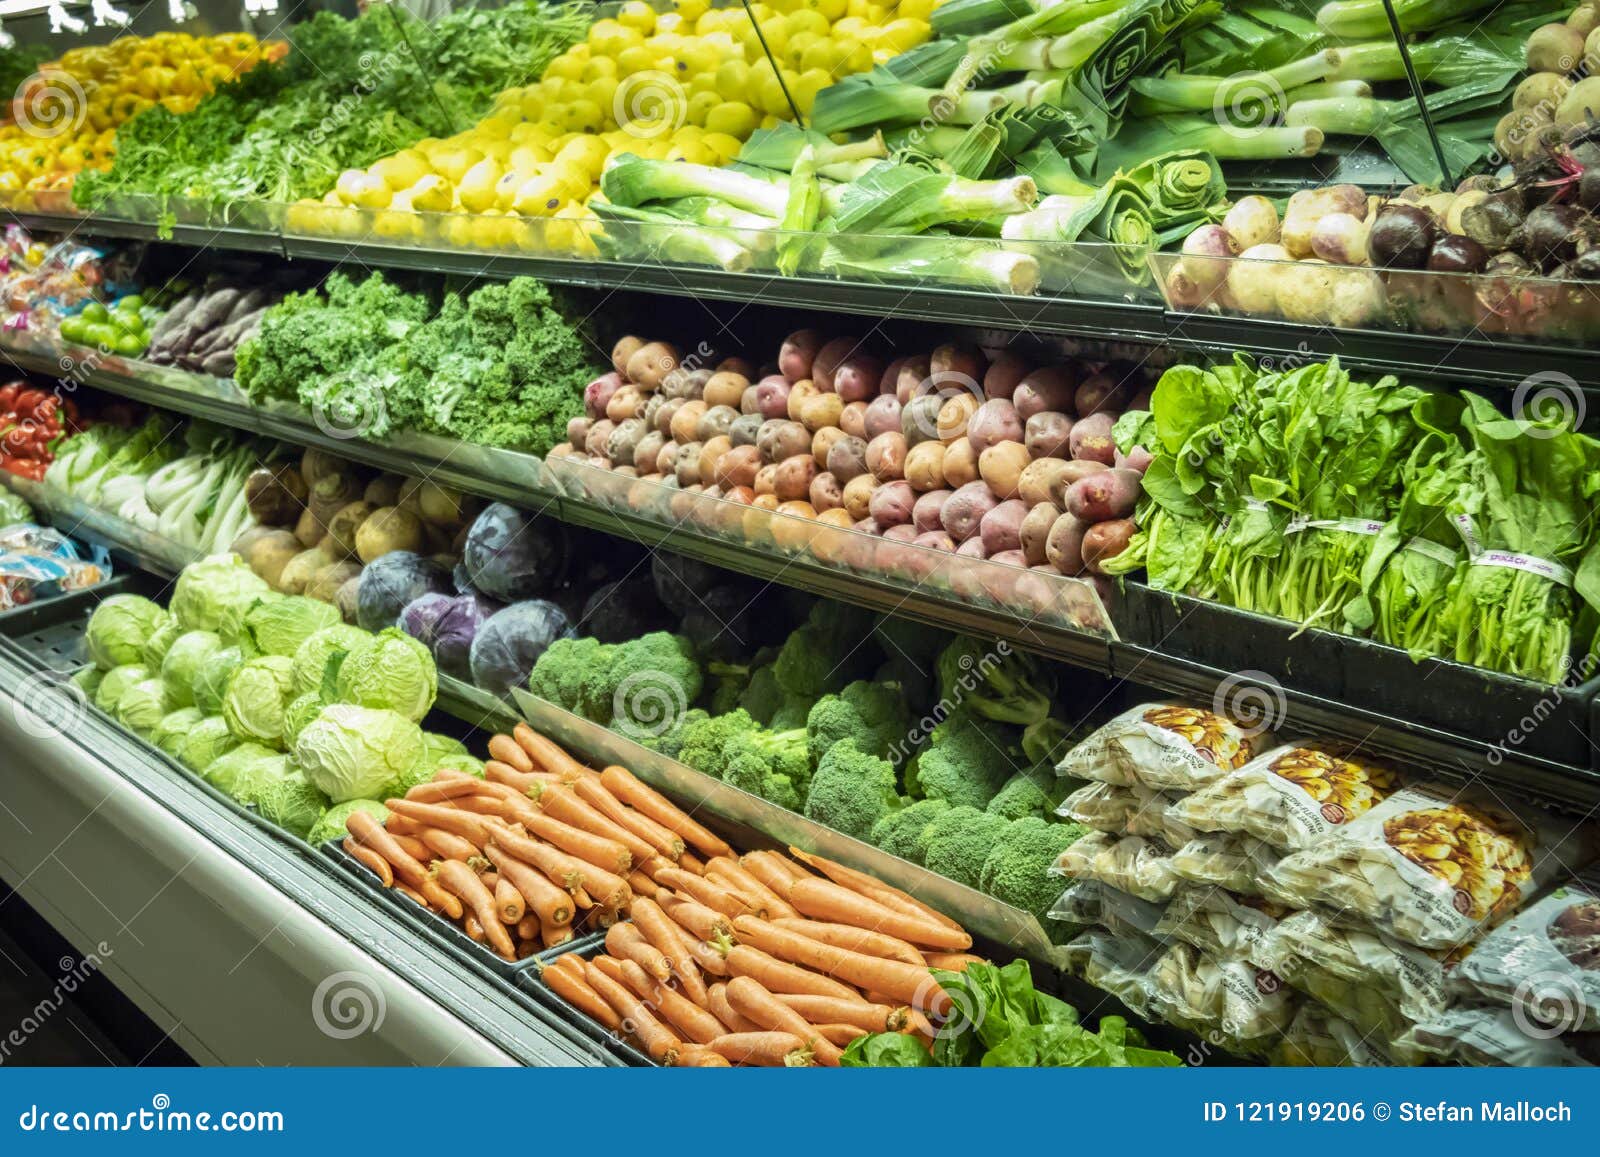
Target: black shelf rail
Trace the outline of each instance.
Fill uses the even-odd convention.
[[[971,327],[1043,337],[1073,337],[1157,345],[1223,356],[1242,350],[1277,362],[1337,356],[1351,366],[1414,378],[1465,384],[1478,388],[1514,389],[1535,373],[1563,375],[1600,402],[1600,365],[1583,347],[1494,340],[1478,336],[1344,329],[1276,320],[1170,310],[1160,303],[1089,296],[1016,297],[946,286],[881,284],[698,268],[460,250],[304,236],[245,228],[176,224],[165,234],[154,224],[102,217],[10,212],[6,216],[31,229],[258,253],[370,267],[500,278],[527,275],[555,284],[602,290],[623,290]]]

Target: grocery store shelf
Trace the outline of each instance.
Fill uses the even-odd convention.
[[[1535,372],[1566,375],[1583,390],[1600,394],[1600,368],[1582,347],[1433,334],[1364,330],[1171,310],[1139,289],[1124,300],[1094,296],[1012,296],[939,285],[898,285],[723,271],[701,267],[571,259],[293,235],[261,230],[176,224],[164,238],[156,225],[110,218],[20,212],[6,214],[31,229],[171,243],[193,247],[244,251],[362,266],[502,278],[527,274],[560,285],[755,303],[1028,334],[1037,337],[1074,337],[1158,345],[1227,357],[1240,350],[1278,361],[1336,356],[1352,367],[1487,388],[1513,389]]]

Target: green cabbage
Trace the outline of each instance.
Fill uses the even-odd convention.
[[[167,684],[170,697],[175,705],[187,706],[195,704],[195,686],[205,662],[222,647],[219,635],[209,631],[190,631],[182,634],[170,644],[160,667],[162,679]]]
[[[391,781],[417,764],[425,749],[421,731],[414,722],[393,711],[346,704],[335,704],[325,707],[318,717],[301,731],[294,746],[294,757],[309,781],[327,793],[335,803],[374,795]]]
[[[96,689],[94,702],[97,707],[114,716],[117,704],[123,693],[135,684],[149,677],[150,673],[142,664],[132,663],[115,667],[105,672]]]
[[[343,840],[348,833],[345,825],[347,817],[357,811],[365,812],[380,824],[386,823],[389,815],[388,809],[382,804],[372,799],[356,799],[336,804],[326,810],[305,838],[314,846],[318,846],[330,840]]]
[[[350,653],[338,669],[337,697],[340,701],[376,708],[388,708],[397,712],[418,723],[433,705],[437,691],[437,673],[433,658],[424,644],[397,628],[391,627],[377,633],[372,646]]]
[[[460,771],[479,779],[485,778],[485,767],[484,762],[469,754],[463,753],[447,753],[439,757],[435,762],[433,770],[435,775],[439,770],[448,769]]]
[[[317,692],[307,692],[292,699],[286,708],[284,714],[282,741],[285,748],[291,749],[301,730],[318,716],[325,704]]]
[[[211,555],[187,566],[177,579],[170,605],[172,612],[187,630],[217,630],[225,610],[235,603],[271,593],[268,584],[252,572],[247,564],[235,553]]]
[[[301,596],[294,596],[258,603],[248,611],[243,620],[243,633],[258,653],[293,657],[303,642],[313,634],[342,621],[338,610],[329,603]]]
[[[223,699],[232,676],[244,661],[243,652],[237,647],[224,646],[210,653],[201,663],[197,674],[192,682],[192,695],[195,705],[208,715],[221,714]]]
[[[150,600],[137,595],[119,594],[102,601],[90,617],[86,631],[86,640],[90,657],[99,668],[105,670],[142,661],[144,645],[160,628],[167,618],[167,612]]]
[[[148,639],[142,648],[140,661],[151,670],[160,670],[166,654],[175,640],[183,634],[183,629],[173,617],[167,616],[166,620]]]
[[[263,606],[283,600],[287,597],[273,590],[239,599],[228,605],[221,613],[216,630],[225,646],[238,646],[247,658],[254,657],[259,653],[245,629],[245,619]]]
[[[220,715],[210,715],[202,718],[182,741],[177,752],[179,760],[187,767],[198,774],[204,774],[212,764],[238,746],[240,742]]]
[[[293,686],[298,694],[322,691],[329,658],[340,652],[353,652],[373,645],[374,635],[355,626],[339,622],[318,630],[304,640],[294,654]]]
[[[260,814],[269,821],[304,839],[329,807],[328,796],[309,783],[301,773],[292,771],[280,779],[267,784],[255,797]]]
[[[258,803],[269,786],[291,774],[292,770],[288,756],[258,744],[245,742],[214,761],[204,774],[206,779],[220,790],[242,804]]]
[[[162,718],[154,729],[150,740],[164,752],[175,757],[179,756],[182,745],[196,725],[205,717],[198,709],[191,706],[174,710]]]
[[[235,734],[242,740],[280,747],[283,737],[284,714],[292,695],[291,675],[292,660],[283,656],[262,656],[245,661],[230,678],[222,705],[222,714]]]
[[[87,700],[93,701],[100,685],[106,673],[102,671],[97,667],[90,665],[82,668],[71,677],[71,681],[79,690]]]
[[[468,752],[466,745],[453,737],[437,733],[424,732],[424,744],[430,755],[436,758],[457,754],[464,754]]]
[[[150,736],[171,708],[167,696],[165,686],[159,678],[148,677],[133,684],[125,690],[116,702],[114,713],[117,719],[140,736]]]

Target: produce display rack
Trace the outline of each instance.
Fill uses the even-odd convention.
[[[1102,297],[1047,295],[1020,297],[935,285],[910,285],[730,272],[684,265],[656,265],[482,252],[299,235],[268,230],[188,224],[158,225],[113,217],[0,210],[4,217],[35,230],[267,254],[358,266],[498,278],[527,275],[552,283],[584,288],[623,290],[928,322],[961,327],[980,326],[1044,337],[1108,338],[1226,356],[1240,350],[1276,361],[1336,356],[1350,366],[1417,379],[1470,383],[1476,388],[1514,389],[1535,372],[1563,375],[1600,400],[1600,369],[1582,347],[1448,335],[1355,329],[1168,309],[1148,287],[1145,300]]]

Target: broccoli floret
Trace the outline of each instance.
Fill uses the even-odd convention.
[[[712,715],[722,714],[739,709],[746,684],[745,680],[736,676],[716,675],[713,679],[708,700],[708,710]]]
[[[760,728],[742,708],[719,716],[705,716],[684,727],[678,758],[694,768],[796,810],[811,773],[803,731],[773,732]]]
[[[872,624],[870,615],[858,609],[839,604],[820,602],[814,605],[806,623],[788,637],[774,661],[774,673],[779,684],[789,695],[813,699],[837,691],[854,680],[866,677],[879,661],[879,654],[868,638]]]
[[[726,783],[766,799],[791,811],[798,811],[800,807],[800,793],[793,779],[786,775],[773,773],[772,765],[752,747],[743,747],[727,761],[722,778]]]
[[[959,637],[938,656],[937,667],[941,695],[945,700],[991,720],[1025,726],[1040,722],[1049,715],[1055,686],[1045,667],[1034,658],[1004,644],[990,644],[968,637]]]
[[[813,760],[818,761],[834,743],[846,738],[854,739],[859,750],[899,763],[893,755],[904,747],[909,727],[898,686],[857,681],[848,685],[836,694],[822,696],[810,710],[806,724],[809,748]]]
[[[1030,763],[1056,765],[1083,735],[1083,731],[1053,716],[1025,727],[1020,740],[1024,753]]]
[[[914,768],[908,774],[908,788],[913,795],[944,799],[954,806],[967,806],[983,810],[1021,763],[1014,750],[1012,734],[1007,729],[975,719],[958,711],[936,727],[930,737],[930,746],[917,755]]]
[[[989,813],[1004,816],[1009,819],[1018,819],[1030,816],[1045,818],[1052,813],[1062,797],[1056,794],[1058,786],[1054,774],[1040,769],[1029,769],[1013,775],[990,801],[985,809]]]
[[[664,712],[678,713],[698,699],[702,688],[702,674],[689,640],[666,632],[653,632],[634,640],[602,649],[583,684],[582,696],[583,714],[597,722],[609,722],[614,729],[630,734],[650,730],[659,724]]]
[[[757,725],[750,715],[742,710],[715,716],[704,715],[693,723],[686,723],[683,729],[681,745],[677,758],[682,762],[709,775],[722,778],[737,741],[757,730]]]
[[[753,672],[741,695],[739,706],[764,725],[768,724],[778,709],[783,705],[785,694],[777,681],[773,664],[768,664],[758,668]]]
[[[546,649],[536,662],[530,676],[529,689],[532,694],[572,711],[581,711],[584,683],[595,667],[609,662],[609,648],[594,638],[559,638]]]
[[[889,762],[861,751],[848,739],[834,745],[823,758],[812,778],[804,808],[806,817],[860,840],[869,840],[874,823],[902,805],[895,789],[895,770]]]
[[[786,695],[781,705],[768,722],[768,726],[776,731],[804,730],[811,709],[815,701],[809,698]]]
[[[882,850],[910,862],[922,864],[924,855],[923,835],[932,820],[950,807],[947,801],[936,799],[915,802],[891,812],[874,825],[871,834],[871,842]]]
[[[977,889],[983,865],[990,851],[1011,822],[1003,817],[989,814],[969,806],[954,806],[935,817],[922,832],[923,856],[922,862],[929,870]]]
[[[1079,824],[1053,822],[1031,817],[1011,822],[995,841],[982,866],[979,879],[981,889],[1002,902],[1036,915],[1042,921],[1047,920],[1049,910],[1060,897],[1065,888],[1063,880],[1047,872],[1061,852],[1089,831]]]
[[[937,655],[951,642],[952,637],[947,631],[905,618],[885,616],[874,625],[873,631],[886,656],[892,660],[898,657],[922,668],[931,668]]]
[[[698,707],[681,714],[662,734],[641,736],[637,741],[643,746],[672,759],[679,759],[685,731],[709,718],[708,713]]]
[[[802,728],[783,731],[756,729],[737,738],[734,745],[737,752],[751,751],[768,763],[774,773],[786,777],[798,787],[803,789],[810,779],[812,764],[808,751],[806,733]]]

